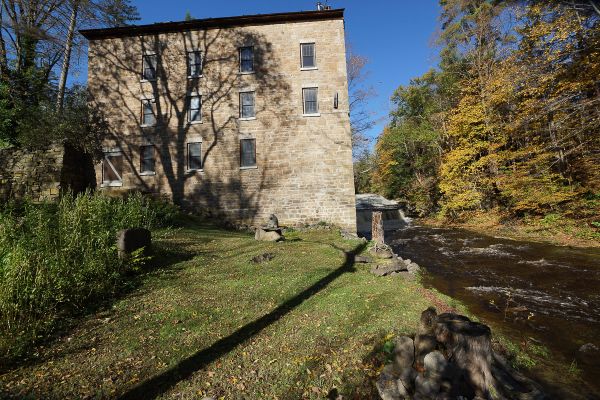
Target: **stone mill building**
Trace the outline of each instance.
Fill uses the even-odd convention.
[[[282,224],[295,225],[325,221],[355,232],[356,224],[343,10],[320,9],[312,11],[194,20],[81,31],[89,41],[89,63],[88,82],[91,102],[106,120],[109,132],[104,143],[104,158],[95,170],[99,189],[117,193],[137,190],[166,196],[188,208],[240,223],[258,224],[267,220],[270,214],[276,214]]]

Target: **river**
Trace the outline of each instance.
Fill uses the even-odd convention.
[[[588,342],[600,349],[600,249],[571,248],[478,235],[464,230],[410,226],[386,235],[386,240],[401,257],[413,260],[425,269],[423,283],[464,303],[475,316],[517,343],[535,343],[548,349],[551,356],[530,371],[552,398],[600,399],[600,353],[593,359],[581,356],[580,347]],[[576,368],[580,373],[572,373]]]

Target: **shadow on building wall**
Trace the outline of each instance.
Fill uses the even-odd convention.
[[[288,101],[291,87],[281,73],[280,61],[274,56],[271,43],[261,34],[241,29],[218,30],[174,33],[141,37],[99,41],[94,44],[94,62],[103,66],[97,70],[104,75],[99,83],[90,82],[91,101],[104,115],[110,127],[107,141],[121,149],[127,166],[124,170],[134,175],[135,187],[123,187],[127,190],[135,189],[157,194],[168,194],[174,203],[192,209],[220,215],[233,220],[254,221],[267,189],[286,172],[272,170],[277,167],[268,163],[275,145],[267,141],[266,131],[288,128],[291,111]],[[255,110],[257,126],[240,131],[239,110],[239,91],[251,86],[255,91]],[[257,169],[250,171],[240,170],[239,134],[248,132],[257,139]],[[154,145],[159,163],[156,179],[149,180],[140,174],[138,157],[140,145]],[[191,136],[202,136],[202,155],[204,172],[188,171],[186,145]],[[255,73],[250,75],[239,74],[238,48],[250,45],[254,47]],[[203,77],[188,79],[186,71],[186,54],[195,50],[201,50],[203,55]],[[141,82],[142,51],[151,52],[157,55],[156,81]],[[141,96],[149,96],[155,99],[156,126],[152,127],[141,127]],[[200,128],[188,122],[189,106],[188,96],[195,91],[202,95],[202,123]]]

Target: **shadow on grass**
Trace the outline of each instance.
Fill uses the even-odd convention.
[[[355,256],[363,251],[366,247],[366,243],[362,243],[352,250],[345,252],[345,260],[341,266],[309,287],[283,303],[271,312],[237,330],[228,336],[219,340],[209,347],[201,350],[187,358],[182,360],[174,366],[155,376],[140,383],[123,394],[119,399],[151,399],[160,396],[178,383],[190,377],[197,371],[226,354],[256,335],[269,326],[281,319],[308,299],[317,294],[342,275],[354,271]]]

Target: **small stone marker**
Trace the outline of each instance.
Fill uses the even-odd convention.
[[[283,235],[282,230],[279,226],[277,217],[273,214],[271,214],[268,222],[265,226],[261,227],[257,227],[255,234],[255,240],[262,241],[270,241],[275,242],[280,241],[284,239]]]
[[[144,254],[149,254],[151,243],[151,233],[148,229],[142,228],[131,228],[129,229],[123,229],[117,233],[117,246],[119,258],[125,258],[133,252],[144,247]]]

